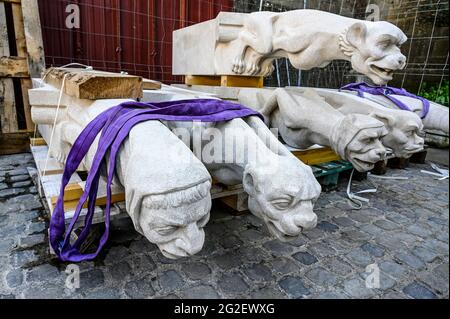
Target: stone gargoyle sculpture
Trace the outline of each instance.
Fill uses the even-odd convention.
[[[422,120],[424,130],[438,131],[447,135],[449,134],[449,108],[445,106],[439,104],[429,100],[430,106],[429,111],[426,115]],[[411,97],[394,94],[391,96],[402,102],[410,108],[413,112],[419,116],[422,116],[423,112],[423,105],[422,101]],[[398,106],[388,99],[382,96],[379,96],[368,93],[364,93],[364,98],[377,103],[383,106],[391,109],[398,110]],[[342,91],[346,93],[356,94],[357,93],[346,91]]]
[[[423,150],[424,144],[424,139],[419,135],[423,128],[422,122],[419,116],[412,112],[407,112],[396,109],[390,109],[382,106],[367,99],[359,97],[355,95],[328,89],[315,89],[312,88],[307,90],[313,90],[329,104],[343,114],[365,114],[383,122],[388,132],[381,140],[384,145],[391,150],[396,157],[405,158],[409,158],[415,153]],[[294,89],[301,93],[305,89]]]
[[[263,220],[271,233],[280,240],[285,241],[297,238],[302,230],[316,227],[317,217],[313,210],[314,204],[321,192],[321,187],[315,178],[310,167],[304,164],[295,157],[278,140],[259,117],[252,116],[247,118],[215,123],[201,123],[197,128],[202,141],[198,147],[198,152],[193,145],[194,154],[200,158],[214,179],[226,185],[243,184],[244,191],[249,195],[248,204],[250,212]],[[187,138],[187,143],[193,139],[195,134],[195,124],[179,122],[164,122],[175,133],[177,129],[189,127],[190,134]]]
[[[363,172],[373,169],[375,163],[385,158],[386,150],[380,140],[388,133],[382,122],[370,116],[359,114],[344,115],[325,102],[321,97],[311,90],[305,90],[302,95],[293,90],[277,89],[275,90],[263,90],[241,91],[238,98],[240,103],[257,110],[265,116],[267,126],[278,129],[281,137],[285,143],[293,147],[304,149],[316,144],[330,147],[343,159],[350,161],[358,171]]]
[[[126,209],[133,221],[136,230],[142,234],[151,242],[157,245],[165,257],[173,259],[192,255],[200,251],[203,246],[205,237],[203,228],[209,220],[211,204],[211,177],[202,163],[195,157],[187,146],[159,121],[149,121],[137,125],[133,128],[118,154],[116,176],[113,184],[124,189],[126,200]],[[74,142],[84,127],[101,112],[127,100],[81,100],[64,95],[63,105],[57,124],[51,147],[52,153],[63,162]],[[30,95],[33,120],[38,126],[49,146],[51,125],[54,118],[59,91],[48,85],[33,90]],[[84,169],[90,169],[98,143],[98,137],[83,162]],[[152,143],[142,142],[152,140]]]
[[[354,70],[369,77],[375,84],[385,84],[392,79],[393,71],[404,68],[406,60],[399,47],[408,39],[398,27],[383,21],[376,22],[353,19],[322,11],[304,9],[284,12],[256,12],[248,14],[221,12],[216,19],[175,31],[173,43],[174,47],[173,66],[174,74],[191,75],[231,75],[264,76],[271,74],[274,69],[272,63],[274,59],[286,57],[296,69],[308,70],[315,67],[323,67],[335,60],[345,60],[350,61]]]

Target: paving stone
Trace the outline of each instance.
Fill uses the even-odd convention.
[[[420,284],[416,282],[414,282],[406,286],[403,290],[403,292],[408,295],[415,299],[437,299],[437,296],[431,291],[427,288]]]
[[[103,272],[99,269],[94,269],[94,270],[83,272],[80,275],[80,288],[84,290],[89,289],[98,288],[103,286],[105,281]]]
[[[339,226],[344,227],[349,227],[354,225],[356,223],[350,219],[349,218],[344,216],[345,217],[337,217],[333,218],[333,222],[335,223]]]
[[[29,248],[45,243],[45,235],[43,234],[35,234],[33,235],[29,235],[20,239],[19,244],[20,248]]]
[[[350,263],[363,267],[365,267],[373,263],[374,261],[373,257],[368,253],[364,251],[360,248],[356,248],[344,256],[350,261]]]
[[[240,233],[241,238],[244,242],[249,243],[258,242],[262,240],[266,239],[266,237],[264,234],[257,230],[253,229],[248,229]]]
[[[290,254],[293,250],[293,246],[287,243],[282,242],[278,240],[273,240],[267,242],[263,244],[263,247],[270,251],[273,255],[277,256],[281,256]]]
[[[407,271],[404,267],[395,262],[391,261],[384,261],[379,264],[380,269],[391,276],[396,279],[400,279],[406,275]]]
[[[329,291],[326,291],[314,296],[313,298],[316,299],[328,299],[326,300],[335,299],[348,299],[349,297],[342,293]]]
[[[326,221],[321,221],[323,222],[318,223],[317,228],[327,232],[335,232],[339,230],[339,227],[331,223]]]
[[[258,282],[270,282],[273,277],[272,274],[271,270],[266,266],[262,264],[252,264],[252,265],[245,266],[243,270],[244,272],[250,280]]]
[[[432,234],[431,231],[430,231],[423,226],[425,225],[419,225],[415,224],[408,227],[407,230],[410,233],[419,236],[423,238],[429,237]]]
[[[435,274],[426,270],[421,274],[419,276],[419,280],[424,283],[429,287],[432,287],[434,291],[441,295],[448,295],[449,289],[449,281],[447,280],[443,280],[442,277],[439,277]]]
[[[371,236],[368,234],[357,230],[351,229],[353,230],[348,230],[342,233],[343,238],[345,238],[350,241],[357,242],[361,242],[369,240]]]
[[[399,228],[399,225],[388,220],[382,219],[380,219],[374,222],[374,224],[378,227],[389,231],[394,230]]]
[[[23,272],[20,270],[16,270],[13,270],[7,273],[6,278],[7,285],[11,288],[15,288],[19,286],[23,283],[23,277],[24,279]]]
[[[27,281],[34,282],[32,281],[37,282],[44,281],[49,279],[53,279],[60,276],[65,276],[65,274],[64,273],[60,273],[58,269],[55,267],[49,264],[44,264],[39,266],[38,266],[30,270],[29,271],[27,275]]]
[[[354,298],[363,299],[372,297],[375,293],[374,290],[366,287],[365,281],[360,278],[352,278],[344,283],[344,289],[346,293],[347,293]]]
[[[126,260],[132,267],[132,274],[135,276],[139,276],[142,274],[148,273],[156,269],[157,267],[156,263],[155,263],[151,257],[152,256],[144,255],[132,255],[130,256],[125,258],[124,260]]]
[[[330,246],[323,243],[317,243],[315,244],[311,244],[309,247],[309,248],[314,255],[319,256],[323,256],[321,257],[327,256],[331,256],[336,255],[336,251],[331,247]]]
[[[335,286],[336,285],[338,281],[338,277],[336,275],[322,267],[315,267],[305,273],[305,276],[315,284],[321,287]]]
[[[19,175],[28,175],[28,170],[25,168],[18,168],[20,169],[15,169],[7,172],[7,174],[11,177]]]
[[[114,280],[119,282],[124,280],[131,272],[131,267],[126,261],[122,261],[110,268],[110,273],[113,279]]]
[[[292,257],[300,262],[305,265],[311,265],[317,262],[318,261],[316,257],[311,254],[307,252],[299,252],[295,254]]]
[[[194,262],[196,263],[192,263],[184,264],[182,266],[182,270],[186,275],[189,278],[193,280],[199,280],[204,279],[211,274],[211,270],[208,266],[207,264],[200,262]]]
[[[46,228],[46,226],[44,222],[39,222],[35,223],[31,223],[28,227],[27,233],[31,235],[34,234],[43,232]]]
[[[399,252],[401,253],[396,254],[395,257],[398,260],[402,262],[415,269],[421,269],[425,267],[426,266],[424,262],[417,257],[411,254],[407,253]]]
[[[282,257],[278,257],[270,262],[270,267],[272,271],[279,274],[284,275],[299,271],[301,267],[296,263],[290,259]]]
[[[286,276],[288,277],[285,277],[279,281],[279,286],[288,294],[295,298],[299,298],[307,296],[311,294],[310,290],[306,287],[301,279],[296,277],[290,276]]]
[[[216,299],[220,298],[220,297],[216,291],[212,286],[208,285],[200,285],[188,288],[181,292],[181,297],[187,299]]]
[[[433,273],[442,278],[442,280],[449,281],[449,266],[448,261],[447,263],[439,265],[433,269]]]
[[[345,261],[338,257],[332,257],[323,262],[324,267],[325,267],[332,272],[344,277],[351,273],[354,267]]]
[[[240,266],[242,263],[241,259],[240,259],[238,254],[237,253],[233,251],[234,252],[229,252],[225,254],[213,257],[212,260],[221,268],[227,270]]]
[[[114,299],[118,299],[120,298],[120,294],[118,290],[114,288],[110,288],[106,287],[108,288],[103,288],[93,291],[90,292],[85,295],[85,299],[95,299],[100,300],[104,299],[107,300]]]
[[[26,187],[31,185],[31,181],[25,181],[23,182],[17,182],[12,184],[11,186],[14,188],[21,188]]]
[[[29,288],[24,291],[24,298],[27,299],[63,299],[64,297],[64,285],[58,284],[48,284],[47,282],[44,286],[40,285],[41,286],[33,286]]]
[[[378,245],[370,243],[366,243],[362,245],[361,244],[361,249],[367,252],[373,256],[376,257],[383,257],[385,254],[385,249],[382,247]]]
[[[155,292],[152,286],[152,278],[151,276],[147,276],[141,279],[131,281],[126,283],[124,289],[125,294],[130,298],[137,299],[143,299],[148,298],[154,296]]]
[[[8,189],[0,190],[0,199],[5,198],[6,198],[19,195],[19,194],[23,194],[25,191],[24,189],[20,188],[6,188]]]
[[[237,247],[241,245],[243,242],[237,237],[232,235],[230,236],[224,236],[220,239],[219,243],[226,249]]]
[[[218,282],[218,286],[221,291],[226,294],[232,294],[232,295],[245,293],[248,289],[249,287],[240,274],[236,273],[224,273],[221,277]]]
[[[183,278],[179,275],[177,271],[173,270],[167,270],[158,276],[158,282],[160,289],[165,290],[169,290],[173,291],[173,290],[181,288],[184,284],[184,282]]]
[[[251,293],[251,298],[254,299],[285,299],[286,295],[279,290],[280,289],[272,286],[267,286],[256,290]]]

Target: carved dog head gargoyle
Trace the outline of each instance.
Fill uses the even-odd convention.
[[[397,27],[389,22],[382,21],[376,22],[355,22],[340,38],[340,46],[345,55],[349,56],[352,64],[353,69],[369,77],[376,85],[383,85],[392,80],[394,71],[405,68],[406,62],[406,57],[400,52],[400,47],[407,39],[406,35]]]
[[[375,111],[370,114],[371,117],[383,122],[389,133],[382,138],[382,142],[386,147],[391,148],[396,157],[405,158],[410,158],[413,154],[422,150],[424,146],[424,139],[418,135],[423,129],[423,124],[419,117],[415,113],[401,111],[402,115],[401,120],[388,112]]]
[[[299,162],[296,158],[288,156],[279,156],[278,171],[273,171],[273,167],[265,167],[264,165],[252,166],[248,165],[244,171],[243,182],[244,189],[248,193],[249,197],[248,203],[249,209],[253,214],[263,220],[271,233],[281,241],[287,241],[295,239],[304,230],[314,228],[317,223],[317,216],[313,211],[314,204],[321,192],[321,185],[316,181],[311,168]]]

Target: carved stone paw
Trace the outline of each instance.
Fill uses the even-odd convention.
[[[274,72],[275,68],[272,63],[271,65],[270,63],[270,65],[264,68],[262,76],[268,76],[272,74]]]
[[[246,71],[249,75],[256,75],[260,72],[260,68],[258,64],[254,62],[253,62],[249,64]]]
[[[236,57],[233,61],[232,71],[237,74],[241,74],[245,72],[246,66],[245,61],[240,57]]]

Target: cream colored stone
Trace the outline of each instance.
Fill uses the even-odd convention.
[[[204,227],[208,221],[211,204],[211,177],[204,166],[192,153],[168,128],[158,121],[149,121],[137,125],[133,128],[119,151],[117,160],[115,184],[123,187],[126,195],[126,208],[134,223],[136,230],[141,233],[151,242],[156,244],[164,255],[169,258],[177,258],[193,255],[201,249],[204,243]],[[41,129],[53,156],[63,163],[72,145],[84,127],[101,112],[127,100],[102,100],[92,101],[66,97],[64,115],[57,123],[52,144],[50,144],[51,126],[45,111],[50,110],[55,111],[56,105],[50,104],[59,93],[56,89],[30,89],[30,101],[34,115],[34,120]],[[98,143],[98,137],[82,163],[86,170],[91,166]]]
[[[297,148],[304,149],[316,144],[330,147],[342,158],[351,162],[357,170],[363,172],[371,170],[375,163],[385,158],[386,150],[379,140],[388,133],[383,123],[375,118],[360,114],[354,114],[344,115],[327,103],[312,90],[305,90],[300,94],[294,90],[278,89],[245,92],[241,91],[239,95],[239,102],[260,112],[265,116],[267,125],[272,128],[277,128],[284,141],[289,145]]]
[[[422,122],[419,116],[411,112],[407,112],[397,109],[393,109],[387,108],[368,99],[361,98],[356,95],[329,89],[307,89],[313,90],[325,100],[329,104],[343,114],[365,114],[383,122],[389,133],[380,140],[387,148],[391,149],[396,157],[408,158],[413,154],[422,150],[424,145],[424,139],[419,136],[423,128]],[[301,94],[306,89],[292,89]]]
[[[248,14],[221,12],[216,19],[174,31],[173,38],[173,73],[180,75],[232,75],[265,76],[270,75],[274,69],[272,63],[275,58],[287,57],[296,69],[308,70],[315,67],[323,67],[335,60],[346,60],[351,62],[354,70],[369,77],[377,84],[384,84],[391,80],[393,72],[405,66],[406,58],[400,51],[400,47],[407,39],[404,33],[394,25],[384,21],[374,22],[353,19],[322,11],[305,9],[282,12],[256,12]]]
[[[430,110],[427,116],[422,120],[425,130],[432,130],[439,131],[447,135],[449,134],[449,108],[434,102],[430,101]],[[394,94],[391,96],[399,100],[409,107],[413,112],[419,116],[421,116],[423,111],[423,105],[421,101],[417,99],[409,97],[397,95]],[[385,107],[393,109],[399,109],[395,104],[388,99],[382,96],[378,96],[367,93],[363,95],[367,99],[377,103]],[[348,93],[356,94],[356,92],[352,92],[344,91]]]

